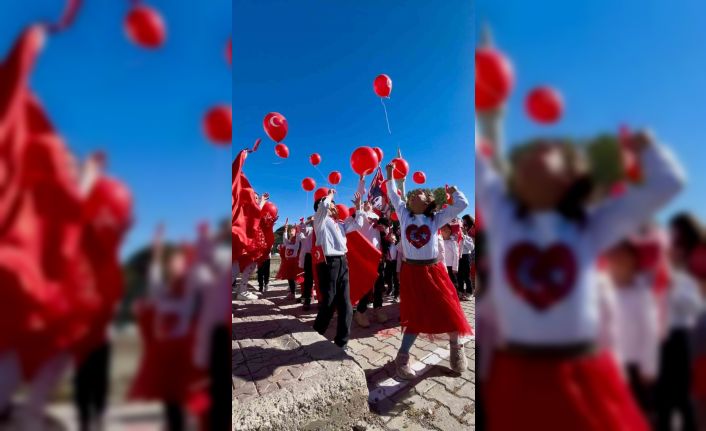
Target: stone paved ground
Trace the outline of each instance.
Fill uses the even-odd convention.
[[[460,376],[454,374],[449,368],[448,355],[448,341],[418,339],[411,351],[419,377],[408,383],[394,379],[394,367],[392,363],[401,340],[399,325],[399,305],[386,301],[383,307],[389,319],[384,325],[372,321],[370,328],[364,329],[353,323],[350,345],[352,358],[365,372],[369,394],[370,410],[375,413],[360,423],[361,428],[391,430],[441,430],[474,429],[475,390],[474,351],[475,342],[471,339],[466,342],[466,354],[469,360],[469,369]],[[240,313],[258,313],[257,303],[270,302],[281,310],[281,319],[295,319],[310,328],[316,315],[316,305],[308,312],[303,311],[300,304],[285,299],[287,292],[286,282],[274,282],[262,299],[254,303],[238,302]],[[294,358],[281,372],[282,377],[250,385],[240,385],[241,390],[236,389],[236,397],[256,396],[264,391],[272,391],[287,384],[289,380],[306,372],[315,372],[309,369],[316,366]],[[276,332],[263,341],[253,340],[239,347],[257,351],[258,345],[265,346],[272,340],[287,336]],[[474,302],[461,302],[469,322],[474,322]],[[332,340],[335,332],[335,317],[325,337]]]

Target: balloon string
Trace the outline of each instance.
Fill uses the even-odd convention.
[[[380,100],[384,110],[385,116],[388,132],[391,136],[391,133],[389,121],[385,103],[383,98],[380,98]]]
[[[82,0],[68,0],[64,11],[61,17],[58,21],[54,23],[50,23],[46,24],[47,31],[50,33],[56,33],[61,31],[67,28],[72,25],[79,10],[82,5]]]
[[[318,166],[314,165],[314,167],[321,176],[324,182],[325,182],[330,185],[331,185],[326,178],[323,173],[319,170]]]

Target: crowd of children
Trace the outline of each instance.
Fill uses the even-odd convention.
[[[477,369],[479,373],[477,422],[478,429],[501,430],[520,429],[528,424],[542,430],[694,430],[706,428],[704,364],[705,266],[705,228],[691,214],[676,214],[664,229],[654,222],[655,213],[680,192],[685,176],[671,152],[647,132],[632,133],[625,145],[639,161],[640,180],[622,187],[618,193],[597,194],[581,149],[562,141],[542,140],[527,145],[526,151],[518,151],[508,167],[502,157],[502,112],[498,111],[479,116],[480,134],[476,139],[477,201],[480,220],[476,240],[478,299]],[[513,415],[507,415],[506,406],[513,405]]]
[[[396,360],[398,377],[408,379],[415,376],[409,364],[409,351],[418,334],[444,335],[450,339],[452,368],[460,373],[468,365],[460,339],[473,331],[460,305],[460,300],[469,300],[475,286],[472,282],[474,219],[469,215],[459,218],[460,213],[469,206],[465,195],[450,187],[448,204],[438,205],[431,193],[423,189],[413,190],[404,199],[404,180],[382,179],[381,173],[379,179],[385,187],[378,185],[367,190],[365,176],[361,174],[358,188],[352,198],[353,207],[336,204],[334,189],[321,188],[315,192],[314,215],[301,219],[297,225],[284,224],[282,244],[278,247],[281,263],[276,278],[288,281],[289,293],[286,299],[303,303],[303,310],[310,310],[314,291],[319,305],[313,328],[323,335],[335,312],[339,315],[334,343],[346,349],[352,321],[364,329],[370,325],[368,309],[371,301],[373,318],[380,323],[386,322],[387,316],[383,309],[384,297],[400,305],[400,320],[405,334]],[[236,300],[245,301],[257,298],[255,294],[246,294],[246,283],[255,266],[243,266],[234,255],[235,266],[234,281]],[[265,257],[257,261],[259,292],[267,292],[269,277],[269,253],[267,249]],[[240,201],[240,214],[246,214],[242,206],[251,205],[253,215],[263,206],[257,200],[234,191]],[[241,217],[239,230],[245,231],[245,217]],[[301,296],[296,296],[298,283],[301,287]]]

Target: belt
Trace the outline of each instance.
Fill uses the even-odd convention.
[[[433,265],[439,262],[438,258],[434,258],[436,259],[418,260],[408,259],[404,259],[404,263],[406,263],[410,265],[423,266],[428,266]]]
[[[568,359],[591,355],[597,352],[597,345],[593,342],[580,342],[568,344],[556,345],[535,345],[512,342],[508,342],[504,347],[500,348],[501,351],[524,356],[539,358],[556,359]]]

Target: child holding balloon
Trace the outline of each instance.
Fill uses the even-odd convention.
[[[476,139],[476,192],[478,207],[482,208],[489,245],[489,296],[498,322],[499,336],[505,342],[494,352],[485,391],[488,427],[492,430],[521,429],[529,423],[546,430],[648,430],[648,424],[633,399],[611,354],[598,348],[599,322],[596,262],[599,256],[638,228],[682,189],[684,180],[681,169],[669,152],[645,132],[630,136],[630,148],[641,160],[644,177],[640,186],[631,187],[619,197],[598,204],[591,202],[593,186],[587,165],[578,149],[562,141],[543,140],[515,154],[511,178],[506,182],[491,165],[500,166],[500,111],[479,117],[485,140]],[[512,415],[507,415],[507,406],[514,406]]]
[[[460,336],[472,334],[472,330],[461,307],[455,287],[449,277],[444,263],[440,261],[439,228],[451,221],[469,205],[465,195],[451,186],[449,190],[453,197],[454,203],[439,211],[435,211],[436,206],[433,196],[427,191],[420,189],[411,191],[406,204],[397,193],[397,187],[393,178],[394,165],[391,163],[386,166],[387,174],[387,195],[398,216],[402,231],[401,248],[404,254],[400,275],[400,322],[404,332],[401,345],[395,360],[397,376],[403,379],[412,379],[416,374],[409,364],[409,352],[418,334],[448,334],[450,339],[450,361],[452,369],[460,374],[468,367],[463,345],[458,341]]]
[[[283,235],[283,243],[280,247],[281,264],[277,276],[278,279],[288,280],[289,289],[290,293],[288,294],[287,299],[295,299],[296,282],[295,281],[299,272],[299,255],[301,245],[300,240],[296,227],[287,225],[288,219],[285,222],[285,227]]]

